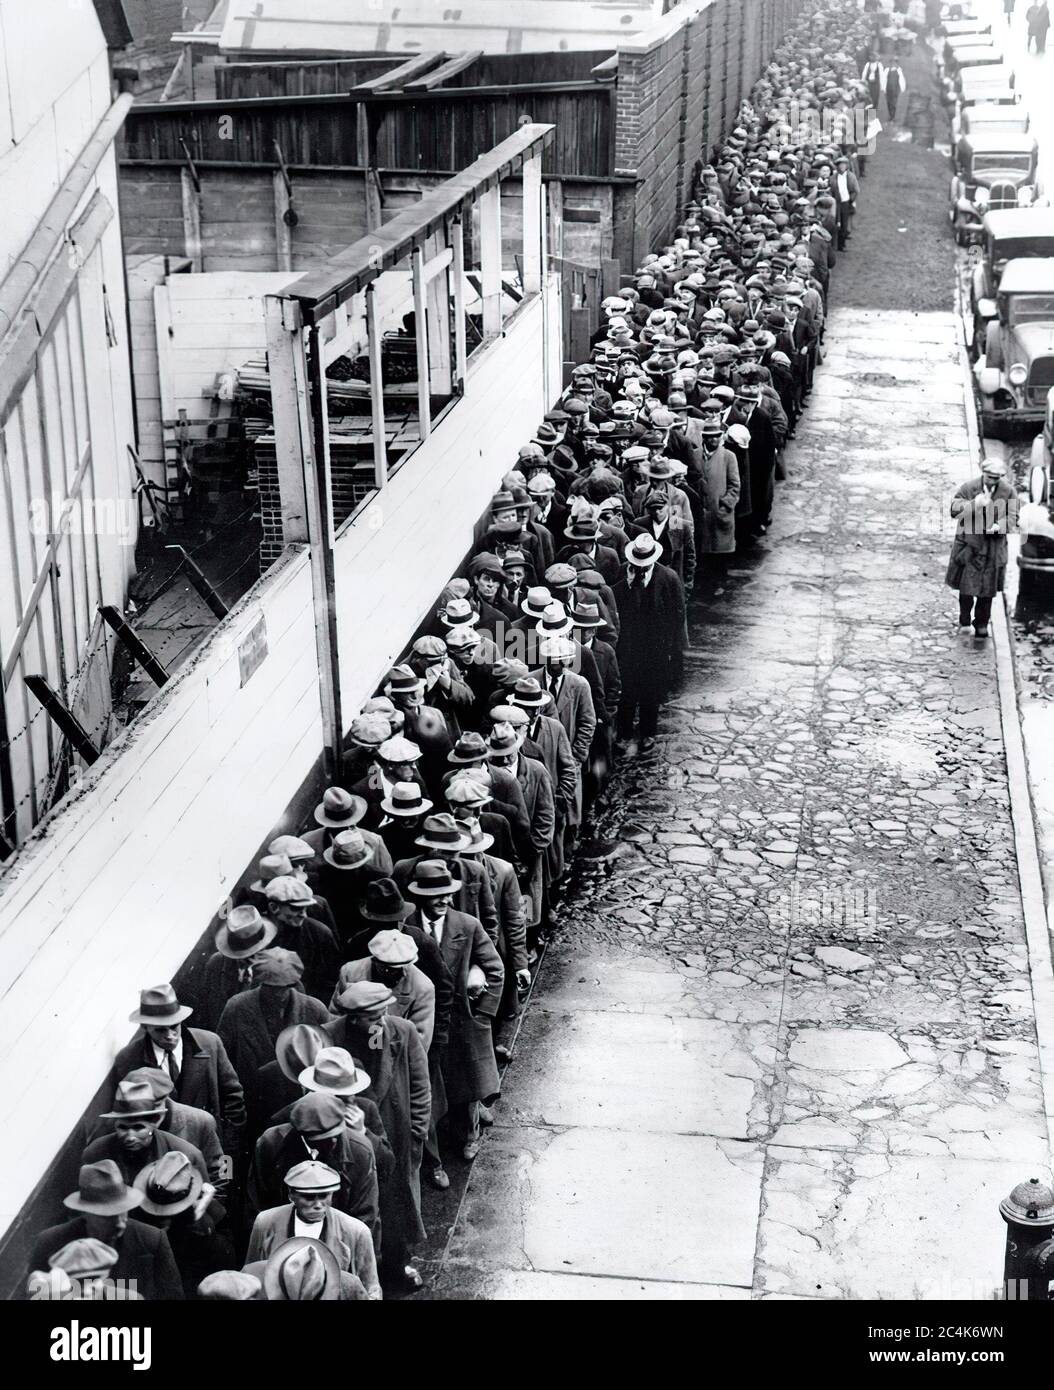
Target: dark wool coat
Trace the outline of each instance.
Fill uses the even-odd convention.
[[[373,1147],[367,1134],[346,1128],[341,1134],[310,1147],[290,1122],[268,1128],[256,1143],[247,1183],[245,1215],[250,1222],[262,1210],[281,1205],[288,1196],[283,1177],[291,1168],[313,1156],[312,1149],[321,1161],[341,1175],[341,1188],[333,1197],[333,1206],[364,1222],[370,1229],[376,1243],[380,1234],[378,1175]]]
[[[163,1232],[130,1217],[123,1235],[112,1244],[120,1256],[108,1276],[115,1280],[136,1281],[137,1290],[145,1301],[182,1300],[184,1296],[182,1281],[168,1240]],[[29,1270],[48,1270],[48,1258],[70,1242],[87,1237],[86,1222],[79,1217],[47,1229],[38,1237],[29,1262]]]
[[[957,519],[957,529],[946,574],[946,583],[963,594],[978,597],[990,597],[1003,590],[1008,556],[1007,533],[1017,528],[1018,500],[1012,489],[1003,481],[998,482],[993,498],[984,497],[984,480],[980,476],[959,487],[949,509],[952,517]],[[987,534],[993,525],[997,528],[996,534]]]
[[[115,1133],[103,1134],[87,1145],[81,1156],[81,1165],[93,1164],[108,1159],[116,1163],[126,1184],[131,1185],[134,1179],[143,1168],[170,1152],[184,1153],[205,1180],[209,1176],[203,1156],[195,1146],[177,1135],[157,1129],[149,1147],[133,1155],[126,1152]]]
[[[226,1152],[234,1156],[240,1150],[245,1121],[245,1110],[243,1089],[218,1034],[184,1025],[182,1066],[178,1085],[172,1093],[173,1099],[209,1112],[219,1122]],[[131,1071],[140,1067],[157,1068],[153,1045],[141,1028],[130,1042],[118,1052],[111,1075],[113,1089]]]
[[[440,950],[455,983],[449,1042],[441,1063],[448,1103],[454,1104],[486,1099],[497,1094],[499,1083],[492,1041],[491,1021],[500,1005],[504,980],[504,966],[491,940],[477,919],[451,908],[447,910]],[[485,992],[473,1002],[468,996],[468,975],[473,964],[482,969],[487,981]],[[424,929],[419,916],[414,923]]]
[[[546,857],[554,836],[556,825],[553,785],[546,769],[540,761],[524,755],[521,751],[517,761],[516,777],[522,791],[530,821],[531,850],[525,861],[524,891],[530,898],[527,919],[529,926],[537,926],[541,919],[544,902],[546,877]]]
[[[380,1186],[383,1258],[395,1266],[425,1237],[420,1208],[420,1165],[431,1113],[431,1088],[427,1056],[414,1026],[403,1019],[385,1016],[375,1033],[350,1027],[347,1016],[330,1022],[324,1029],[334,1045],[348,1049],[371,1078],[371,1087],[363,1094],[376,1103],[395,1159],[391,1174]]]
[[[621,618],[621,633],[617,652],[623,687],[623,699],[633,699],[648,703],[660,703],[666,698],[677,669],[682,648],[685,626],[685,601],[683,587],[675,573],[658,563],[646,588],[639,581],[629,587],[625,575],[614,588]]]
[[[699,556],[717,553],[729,553],[735,550],[735,519],[737,503],[740,497],[740,471],[734,453],[728,448],[720,446],[708,456],[702,455],[693,479],[699,490],[702,501],[701,519],[702,527],[695,537]],[[619,647],[620,668],[623,660],[623,649]]]
[[[220,1019],[217,1031],[245,1089],[249,1088],[259,1068],[274,1059],[276,1037],[272,1038],[260,1004],[261,986],[234,996],[226,1005]],[[286,993],[287,1001],[279,1029],[302,1023],[320,1025],[330,1020],[330,1012],[321,1001],[296,989],[288,989]]]
[[[480,864],[470,860],[459,859],[452,871],[461,878],[461,887],[456,899],[459,910],[479,920],[492,940],[497,941],[499,929],[498,917],[488,877]],[[402,860],[396,863],[393,875],[405,899],[411,903],[415,901],[413,894],[408,892],[408,885],[412,881],[417,863],[436,858],[435,854],[419,847],[416,858]]]

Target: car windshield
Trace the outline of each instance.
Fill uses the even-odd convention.
[[[975,154],[972,161],[972,168],[975,173],[997,170],[1010,170],[1027,172],[1031,165],[1031,157],[1027,154],[1013,154],[996,152],[985,154]]]
[[[1006,238],[993,243],[989,254],[992,261],[1002,263],[1018,258],[1043,257],[1054,257],[1054,238],[1025,237],[1021,238]]]
[[[1012,326],[1027,323],[1046,322],[1054,324],[1054,293],[1037,294],[1021,294],[1012,296],[1009,308],[1009,319]]]

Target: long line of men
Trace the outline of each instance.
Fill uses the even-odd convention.
[[[432,621],[352,724],[338,783],[326,789],[302,833],[274,839],[249,885],[222,918],[192,1006],[169,984],[144,989],[130,1018],[139,1031],[113,1062],[113,1102],[87,1135],[78,1189],[65,1200],[71,1219],[40,1234],[30,1259],[32,1297],[82,1297],[130,1279],[141,1298],[368,1300],[425,1283],[413,1260],[424,1242],[420,1180],[448,1188],[447,1162],[474,1160],[497,1098],[514,1025],[584,820],[616,757],[649,752],[662,704],[679,678],[686,635],[686,596],[769,527],[783,442],[792,436],[819,362],[830,271],[850,236],[859,165],[850,130],[837,146],[785,125],[786,109],[842,112],[863,94],[856,57],[871,24],[850,0],[814,6],[785,38],[713,161],[702,165],[671,245],[646,257],[629,285],[605,299],[590,355],[505,475],[473,557],[444,590]]]

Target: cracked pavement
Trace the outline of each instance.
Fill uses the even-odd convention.
[[[827,360],[789,456],[771,533],[693,604],[685,683],[666,708],[655,753],[623,764],[578,863],[577,880],[523,1026],[498,1109],[437,1270],[434,1296],[538,1299],[991,1298],[1000,1283],[1004,1234],[997,1200],[1050,1163],[992,650],[957,631],[953,594],[942,585],[950,534],[942,519],[950,492],[967,474],[967,440],[953,315],[843,309],[831,316]]]

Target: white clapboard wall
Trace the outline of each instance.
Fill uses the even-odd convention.
[[[94,766],[77,789],[32,837],[0,881],[0,1123],[8,1137],[0,1152],[0,1235],[5,1231],[105,1078],[115,1052],[133,1033],[128,1017],[141,987],[169,979],[183,962],[271,828],[277,825],[321,752],[322,730],[308,553],[288,549]],[[523,442],[560,389],[559,284],[554,278],[547,316],[540,296],[522,306],[505,333],[471,363],[466,394],[394,478],[382,502],[384,525],[374,530],[366,518],[352,526],[337,543],[337,595],[346,724],[373,691],[471,544],[473,526]],[[263,616],[269,653],[243,687],[238,648]],[[537,367],[548,328],[548,385]]]

